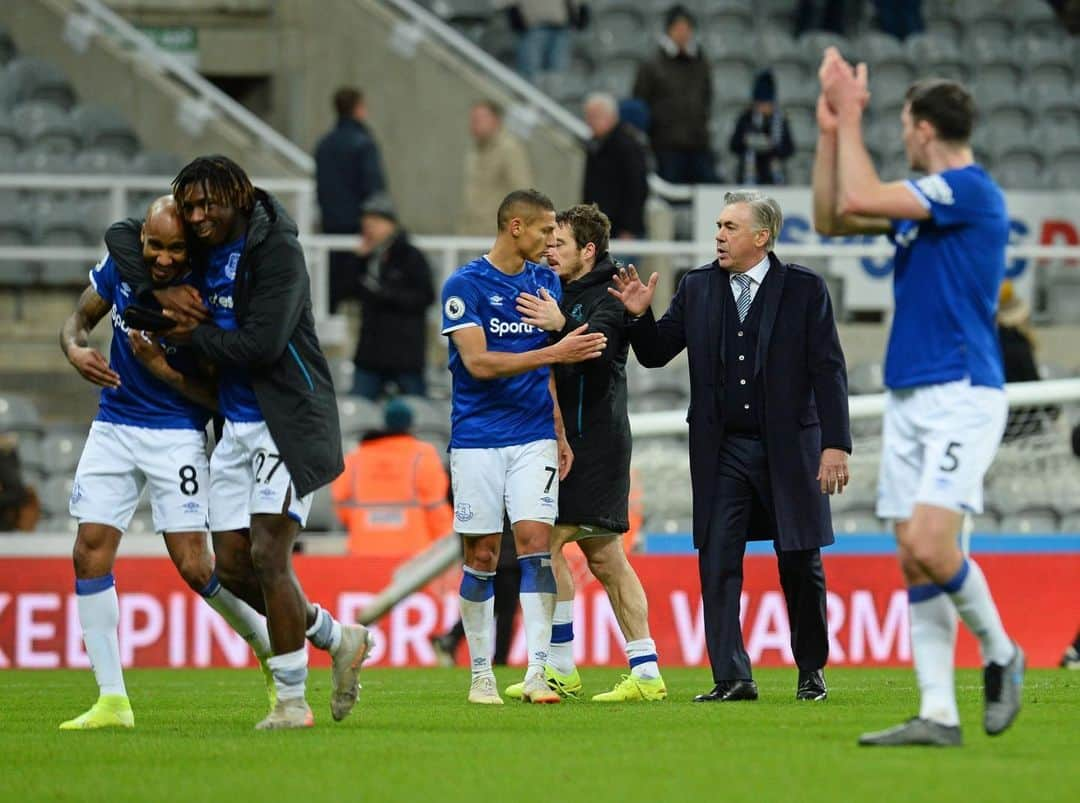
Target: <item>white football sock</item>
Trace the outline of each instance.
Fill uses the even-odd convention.
[[[557,672],[563,675],[570,675],[575,669],[573,651],[574,645],[573,622],[573,600],[556,601],[552,622],[550,652],[547,664]]]
[[[935,585],[927,584],[909,588],[909,614],[913,661],[921,696],[920,717],[954,727],[960,723],[955,694],[954,662],[957,618],[954,607],[948,597]]]
[[[216,611],[251,647],[259,660],[264,662],[272,653],[265,619],[249,605],[237,597],[220,583],[215,572],[206,587],[200,593],[210,607]]]
[[[632,677],[642,679],[654,679],[660,676],[658,665],[655,641],[649,637],[632,641],[626,643],[625,648]]]
[[[316,612],[315,622],[306,632],[306,637],[318,648],[332,653],[336,651],[341,641],[341,624],[335,619],[321,606],[315,604]]]
[[[494,572],[487,572],[464,566],[460,589],[459,604],[461,619],[469,648],[473,678],[492,674],[492,640],[494,624]]]
[[[77,605],[86,650],[102,695],[126,695],[118,642],[119,607],[113,574],[109,573],[103,577],[76,580]]]
[[[519,556],[518,561],[521,568],[520,601],[528,654],[528,664],[527,677],[539,672],[542,676],[544,667],[549,659],[556,592],[555,578],[551,568],[550,552]]]
[[[948,593],[960,617],[979,641],[984,663],[1007,664],[1014,656],[1015,646],[1005,631],[985,577],[977,563],[972,558],[965,558],[964,563],[956,575],[940,587]]]
[[[279,700],[300,699],[304,698],[308,671],[308,660],[306,644],[299,649],[292,652],[271,656],[268,660],[268,664],[273,676]]]

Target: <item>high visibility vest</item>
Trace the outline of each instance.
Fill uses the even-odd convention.
[[[331,492],[337,514],[348,531],[348,549],[352,555],[409,557],[420,552],[432,542],[452,530],[452,511],[447,501],[448,476],[434,447],[407,434],[386,436],[363,442],[345,457],[345,471],[332,483]]]

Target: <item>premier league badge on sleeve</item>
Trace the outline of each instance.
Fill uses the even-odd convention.
[[[444,311],[447,318],[455,321],[461,318],[465,312],[465,305],[462,299],[456,296],[451,296],[446,301],[444,307]]]

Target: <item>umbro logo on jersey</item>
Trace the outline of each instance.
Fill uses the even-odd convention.
[[[504,300],[502,296],[496,294],[489,297],[490,303],[494,306],[501,306]]]

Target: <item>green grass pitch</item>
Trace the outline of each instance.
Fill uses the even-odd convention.
[[[467,670],[365,670],[360,703],[348,720],[336,724],[329,715],[329,670],[313,670],[307,693],[316,715],[316,728],[299,732],[255,733],[252,728],[266,706],[261,677],[256,670],[131,670],[125,675],[137,720],[134,731],[58,732],[58,722],[83,712],[97,694],[90,671],[0,671],[0,801],[292,801],[314,803],[343,800],[445,802],[696,801],[1060,801],[1073,799],[1080,782],[1080,673],[1049,669],[1028,672],[1024,708],[1014,728],[993,740],[981,731],[981,677],[974,670],[957,673],[966,746],[960,749],[867,749],[854,746],[860,731],[893,725],[916,711],[911,670],[839,669],[829,670],[830,698],[826,703],[795,703],[793,670],[761,670],[756,674],[763,697],[755,703],[692,705],[690,698],[710,685],[704,669],[666,669],[669,701],[649,704],[467,705]],[[587,692],[601,692],[619,678],[618,669],[589,669],[582,672]],[[499,670],[500,687],[521,678],[519,668]]]

